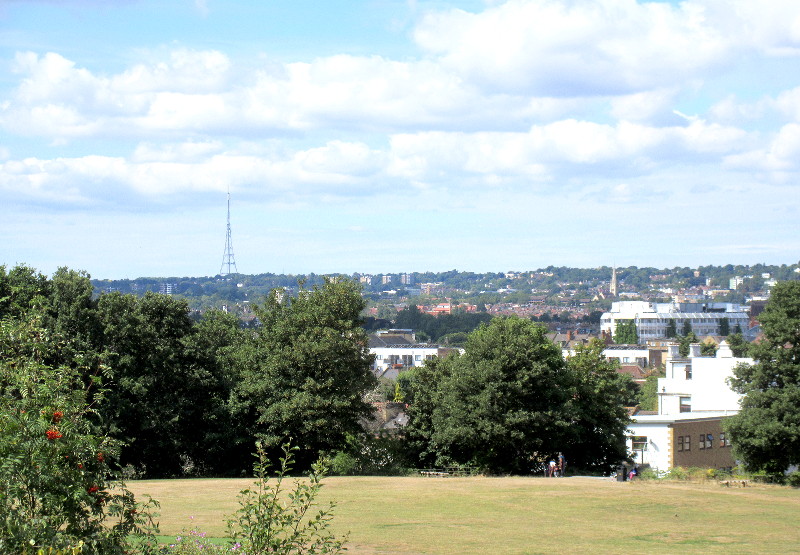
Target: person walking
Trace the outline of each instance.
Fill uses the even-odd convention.
[[[556,464],[555,460],[550,460],[549,465],[549,471],[548,476],[552,478],[553,477],[555,477],[556,468]]]
[[[566,460],[564,456],[561,452],[559,452],[558,457],[558,468],[559,476],[563,477],[564,475],[565,477],[566,465]]]

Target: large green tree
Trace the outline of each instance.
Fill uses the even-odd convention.
[[[290,297],[280,290],[273,291],[263,306],[257,307],[256,312],[261,323],[251,338],[236,354],[237,383],[233,391],[233,410],[265,444],[277,446],[289,439],[298,447],[297,460],[299,466],[306,467],[323,452],[331,451],[343,446],[347,435],[361,432],[360,419],[367,417],[373,408],[363,398],[377,383],[371,369],[373,358],[368,349],[366,336],[361,324],[360,314],[364,306],[358,284],[346,279],[330,279],[310,290],[302,289],[296,297]]]
[[[122,449],[123,463],[130,464],[154,476],[178,475],[216,455],[216,449],[206,449],[206,436],[217,434],[220,427],[228,424],[221,416],[226,409],[230,379],[219,373],[214,359],[217,348],[230,342],[231,322],[216,331],[217,337],[193,323],[186,301],[165,295],[148,293],[142,297],[112,293],[100,297],[98,307],[102,327],[105,356],[111,369],[106,414],[114,433],[127,444]]]
[[[735,369],[735,377],[731,385],[738,392],[744,394],[740,412],[726,421],[726,430],[730,435],[736,456],[751,470],[762,470],[772,473],[782,473],[792,465],[800,464],[800,281],[780,282],[773,287],[770,299],[759,318],[763,332],[763,340],[751,346],[750,354],[757,361],[752,365],[741,365]]]
[[[568,405],[574,391],[572,378],[558,348],[546,338],[547,329],[527,320],[516,318],[496,318],[470,335],[463,355],[452,355],[433,364],[431,373],[422,373],[423,381],[414,394],[415,404],[411,411],[411,438],[422,455],[430,459],[435,452],[435,463],[439,465],[453,463],[472,464],[494,473],[507,472],[528,473],[532,465],[564,448],[572,423]]]

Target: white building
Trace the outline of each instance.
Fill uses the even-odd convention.
[[[426,360],[445,355],[455,349],[445,348],[435,344],[417,343],[415,335],[411,329],[393,329],[369,336],[369,351],[374,357],[372,368],[374,374],[379,378],[383,377],[391,379],[396,379],[400,372],[415,367],[422,366]]]
[[[396,379],[400,372],[415,367],[422,366],[426,360],[438,357],[441,350],[438,345],[419,344],[399,345],[400,344],[383,347],[370,347],[370,353],[374,355],[373,372],[378,377],[385,377],[391,379]]]
[[[667,470],[675,466],[694,466],[714,468],[726,468],[734,465],[730,449],[730,442],[725,436],[721,424],[724,418],[738,412],[741,396],[730,389],[728,381],[733,375],[733,368],[739,364],[753,364],[752,358],[734,358],[728,344],[723,340],[715,357],[700,357],[700,345],[692,345],[689,357],[682,358],[677,355],[678,345],[671,345],[666,362],[666,376],[658,380],[658,414],[639,413],[633,416],[633,421],[628,430],[628,448],[637,464],[645,464],[660,470]]]
[[[610,311],[603,314],[601,318],[601,330],[613,334],[619,321],[635,321],[639,341],[643,343],[648,340],[666,337],[670,321],[674,320],[677,333],[682,333],[685,322],[689,322],[694,333],[699,336],[714,335],[721,335],[720,328],[723,319],[728,319],[729,331],[735,330],[737,325],[744,331],[748,328],[749,316],[740,305],[732,303],[655,303],[644,301],[621,301],[613,303]]]

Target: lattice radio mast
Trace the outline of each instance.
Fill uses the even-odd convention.
[[[227,199],[227,222],[226,243],[219,275],[225,276],[234,273],[238,273],[238,269],[237,269],[232,245],[230,215],[230,193],[228,190]]]

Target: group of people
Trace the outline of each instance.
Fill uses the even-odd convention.
[[[562,477],[565,475],[566,467],[566,460],[562,453],[558,453],[557,461],[553,459],[549,463],[547,469],[547,473],[548,477]]]

